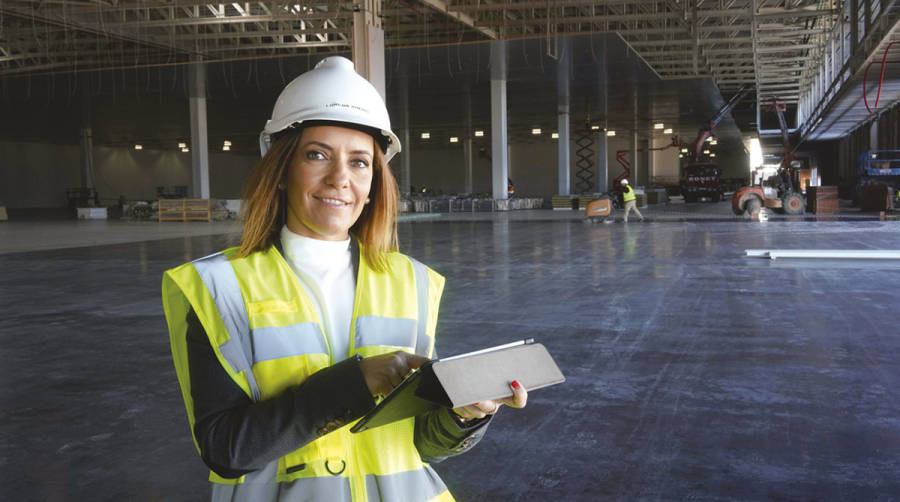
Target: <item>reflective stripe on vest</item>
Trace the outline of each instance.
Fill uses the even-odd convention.
[[[382,476],[367,475],[365,479],[368,502],[389,502],[410,500],[423,501],[430,501],[448,489],[430,466],[420,470],[403,472]]]
[[[278,461],[273,461],[262,469],[246,475],[243,484],[223,484],[213,483],[211,502],[256,501],[302,502],[311,501],[348,502],[352,501],[349,479],[345,477],[335,476],[308,478],[301,478],[291,482],[273,483],[272,479],[276,476]],[[369,502],[374,499],[369,498]]]
[[[278,359],[287,357],[311,354],[327,354],[328,350],[318,326],[311,322],[306,322],[284,327],[262,327],[251,330],[252,346],[252,358],[254,363]]]
[[[632,201],[636,199],[636,198],[635,194],[633,190],[630,186],[626,186],[625,193],[624,191],[623,198],[624,202]]]
[[[415,353],[426,357],[430,356],[431,350],[431,338],[427,333],[427,327],[429,316],[429,307],[430,301],[428,269],[420,262],[410,257],[413,267],[418,296],[418,328],[416,342],[414,346]]]
[[[192,262],[215,303],[219,314],[231,339],[219,346],[219,351],[236,373],[244,372],[249,384],[254,402],[260,400],[260,391],[252,371],[252,367],[248,355],[253,353],[249,330],[249,320],[234,270],[224,254],[219,253]]]

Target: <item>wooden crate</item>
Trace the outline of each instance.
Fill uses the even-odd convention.
[[[209,199],[189,198],[183,199],[159,199],[158,206],[159,221],[211,221],[211,208]]]
[[[839,203],[837,186],[817,186],[815,187],[809,187],[807,191],[807,212],[817,214],[822,214],[837,213],[839,210]]]

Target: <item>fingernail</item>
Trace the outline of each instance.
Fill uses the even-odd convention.
[[[520,387],[519,381],[515,380],[511,382],[511,386],[515,389],[519,389]]]

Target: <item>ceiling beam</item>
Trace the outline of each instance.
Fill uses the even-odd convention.
[[[498,39],[497,32],[490,28],[476,25],[475,19],[468,15],[455,9],[451,10],[450,6],[442,0],[421,0],[422,3],[436,10],[449,17],[454,19],[460,23],[481,33],[489,39],[494,40]]]

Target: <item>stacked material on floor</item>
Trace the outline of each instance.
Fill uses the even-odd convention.
[[[668,199],[667,194],[664,188],[660,189],[650,189],[646,191],[647,201],[648,204],[654,204],[667,203]]]
[[[585,210],[590,203],[591,202],[596,199],[596,196],[592,194],[583,194],[578,197],[579,207],[580,210]]]
[[[472,197],[458,198],[454,196],[436,196],[432,197],[416,197],[412,199],[401,199],[400,206],[401,212],[430,213],[487,212],[526,209],[540,209],[544,202],[544,198],[515,198],[503,200],[495,200],[491,198],[476,198]]]
[[[867,184],[863,189],[860,202],[861,210],[865,212],[885,211],[893,208],[893,188],[877,183]]]
[[[0,206],[0,221],[7,221],[8,219],[7,211],[5,206]]]
[[[573,196],[569,195],[556,195],[552,197],[552,208],[555,210],[569,210],[574,209],[573,204]]]
[[[195,198],[184,198],[180,199],[159,199],[158,204],[159,211],[158,216],[158,221],[211,221],[211,205],[209,199]]]
[[[839,208],[839,203],[837,186],[814,186],[807,189],[807,206],[806,210],[808,213],[821,214],[833,214],[838,212]]]

